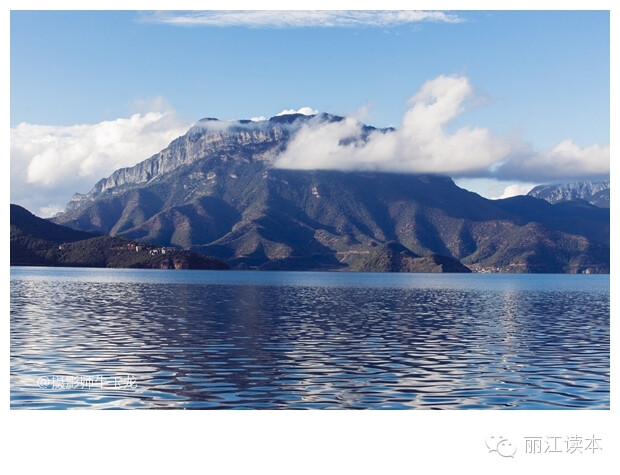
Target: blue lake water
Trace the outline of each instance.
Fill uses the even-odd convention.
[[[125,270],[11,267],[10,286],[10,330],[11,408],[95,408],[408,409],[492,409],[505,408],[530,409],[609,408],[610,288],[609,275],[401,274]]]

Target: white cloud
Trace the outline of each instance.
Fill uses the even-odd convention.
[[[142,15],[140,21],[144,22],[166,24],[178,26],[211,26],[224,27],[237,26],[270,28],[331,27],[385,27],[424,22],[457,23],[464,21],[457,14],[440,11],[395,11],[327,10],[262,10],[258,11],[246,10],[226,11],[158,12]]]
[[[535,186],[531,184],[524,184],[518,183],[507,186],[504,190],[503,194],[498,197],[498,199],[503,199],[521,195],[526,195]]]
[[[460,187],[476,193],[488,199],[501,199],[519,195],[527,194],[533,187],[541,183],[523,183],[512,181],[502,181],[495,178],[457,178],[453,181]]]
[[[318,111],[306,106],[301,108],[297,110],[293,109],[286,109],[275,115],[278,116],[295,114],[310,115],[315,115],[319,112]]]
[[[550,150],[537,153],[516,153],[497,166],[495,173],[499,177],[518,178],[524,180],[531,180],[554,181],[568,179],[578,176],[585,176],[593,178],[607,177],[610,172],[610,146],[593,145],[588,147],[582,147],[578,145],[571,139],[565,139]]]
[[[350,170],[356,169],[457,174],[475,171],[481,172],[505,156],[511,148],[505,139],[494,137],[489,130],[481,128],[462,127],[452,134],[446,132],[445,127],[464,110],[464,100],[472,96],[473,90],[467,78],[456,76],[441,76],[424,84],[418,93],[409,100],[410,107],[398,129],[391,132],[373,131],[365,138],[362,128],[362,124],[351,116],[342,121],[329,123],[314,121],[301,129],[287,149],[276,161],[277,167],[306,169],[321,168]]]
[[[442,75],[425,83],[408,102],[409,106],[398,129],[387,132],[377,130],[364,134],[361,123],[352,116],[338,122],[311,121],[300,129],[287,148],[276,160],[275,167],[297,169],[374,170],[420,173],[439,173],[457,177],[492,177],[504,180],[538,182],[551,178],[577,179],[581,177],[604,176],[609,174],[609,147],[594,146],[582,148],[570,140],[565,140],[548,152],[538,153],[516,136],[495,136],[488,128],[465,126],[448,132],[449,125],[466,110],[466,104],[476,96],[467,77]]]
[[[11,202],[22,204],[36,214],[49,215],[65,205],[75,191],[86,192],[100,179],[120,168],[134,165],[167,146],[171,140],[185,133],[191,124],[178,118],[173,111],[138,113],[129,117],[87,125],[61,126],[51,126],[22,123],[11,129]]]

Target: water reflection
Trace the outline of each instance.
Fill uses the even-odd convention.
[[[609,408],[609,291],[599,285],[557,290],[514,284],[491,288],[467,284],[468,275],[443,287],[435,283],[425,286],[398,285],[345,286],[316,284],[321,274],[313,275],[312,285],[261,284],[200,282],[152,283],[148,274],[125,281],[70,278],[40,279],[34,271],[11,279],[11,407],[16,408],[122,407],[133,408]],[[117,378],[124,375],[136,378],[133,387],[59,388],[39,387],[41,376]]]

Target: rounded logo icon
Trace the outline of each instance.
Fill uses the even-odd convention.
[[[501,436],[492,435],[492,436],[487,437],[486,441],[486,445],[489,450],[489,452],[493,452],[497,451],[499,443],[506,439]]]
[[[497,453],[503,457],[514,457],[514,456],[516,452],[516,446],[506,439],[500,442],[497,447]]]
[[[501,457],[514,457],[516,450],[516,445],[509,441],[506,437],[494,435],[486,437],[485,443],[489,451],[489,453],[493,452],[497,452]]]

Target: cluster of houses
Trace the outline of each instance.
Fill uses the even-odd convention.
[[[475,273],[502,273],[502,269],[499,267],[483,267],[471,266],[470,269]]]
[[[164,255],[165,254],[172,251],[172,249],[170,248],[162,247],[158,248],[154,248],[150,246],[128,244],[128,247],[134,247],[135,245],[135,251],[138,252],[146,251],[147,252],[152,256],[160,254]]]

